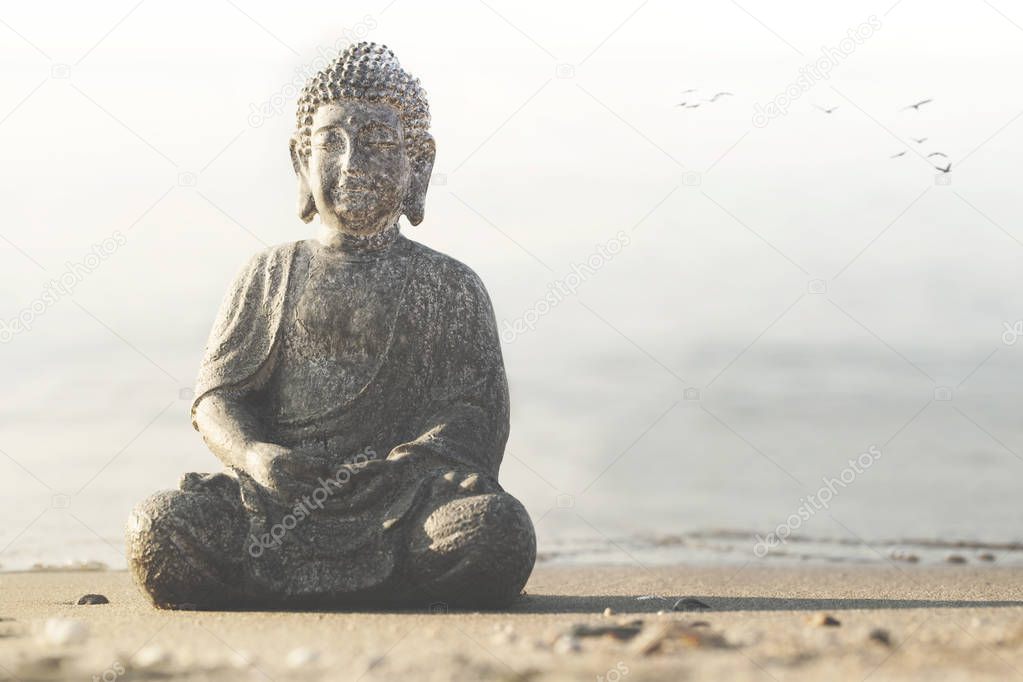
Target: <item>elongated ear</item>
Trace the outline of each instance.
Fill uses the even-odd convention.
[[[298,182],[298,213],[301,220],[306,223],[310,222],[317,213],[314,199],[309,185],[307,160],[303,158],[300,152],[300,140],[294,136],[290,140],[289,146],[292,163]]]
[[[425,140],[421,141],[422,147],[416,161],[413,162],[409,181],[409,185],[404,204],[403,211],[412,226],[420,225],[424,217],[425,201],[430,182],[436,151],[435,143],[432,136],[427,135]]]

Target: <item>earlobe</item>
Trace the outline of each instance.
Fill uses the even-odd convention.
[[[413,166],[409,182],[409,187],[404,206],[403,211],[412,226],[420,225],[424,217],[426,193],[429,187],[436,150],[435,143],[432,137],[428,136],[422,143],[423,147]]]
[[[300,141],[295,137],[291,137],[289,147],[293,166],[298,182],[298,213],[301,220],[305,223],[310,222],[317,213],[315,202],[306,177],[305,162],[300,153]]]
[[[416,226],[420,224],[424,218],[425,204],[425,192],[419,187],[419,183],[414,178],[410,180],[409,192],[403,208],[403,212],[411,225]]]
[[[309,223],[317,213],[314,199],[311,192],[305,186],[304,181],[300,182],[298,206],[299,217],[305,223]]]

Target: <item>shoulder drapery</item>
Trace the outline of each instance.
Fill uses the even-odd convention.
[[[205,349],[197,380],[191,410],[193,423],[195,427],[195,412],[200,400],[216,389],[244,390],[269,362],[286,309],[290,280],[300,241],[272,247],[256,255],[237,275],[222,303]]]

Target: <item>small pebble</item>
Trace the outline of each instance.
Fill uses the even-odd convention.
[[[495,644],[511,644],[517,641],[518,638],[511,624],[506,624],[494,626],[495,633],[490,640]]]
[[[634,653],[641,656],[647,656],[657,653],[669,653],[678,651],[685,648],[727,648],[730,644],[720,635],[709,631],[699,630],[679,621],[674,621],[660,624],[647,630],[632,643],[631,648]]]
[[[88,636],[88,626],[83,622],[78,620],[59,618],[51,618],[45,622],[42,634],[43,641],[54,646],[60,646],[78,644],[84,642]]]
[[[303,668],[313,664],[318,661],[320,656],[319,652],[313,649],[305,647],[300,647],[291,650],[286,657],[285,662],[288,667],[294,669]]]
[[[816,613],[808,619],[809,624],[819,627],[833,627],[841,625],[840,621],[829,614],[825,613]]]
[[[709,610],[711,607],[707,604],[693,597],[686,597],[680,599],[675,602],[672,608],[673,611],[698,611]]]
[[[904,550],[893,550],[890,555],[893,560],[904,561],[910,563],[915,563],[919,562],[919,556]]]
[[[966,558],[961,555],[955,554],[951,554],[946,557],[946,562],[953,564],[963,564],[967,563]]]
[[[616,615],[616,612],[610,607],[608,607],[604,609],[603,614],[604,617],[610,617]]]
[[[513,632],[500,631],[491,636],[491,643],[498,645],[504,645],[516,643],[517,637]]]
[[[886,630],[882,628],[875,628],[870,631],[868,635],[869,640],[890,647],[891,645],[891,640],[890,633]]]
[[[633,638],[641,632],[643,625],[643,620],[635,620],[627,622],[620,621],[613,625],[593,625],[582,623],[575,624],[563,635],[574,638],[597,637],[610,637],[617,640],[627,640]]]
[[[145,646],[134,654],[131,659],[132,666],[141,670],[155,670],[164,668],[169,665],[171,658],[169,652],[159,645],[154,644]]]
[[[996,560],[996,556],[992,553],[986,552],[978,555],[978,559],[982,561],[988,562],[992,562]]]
[[[91,594],[86,594],[79,598],[77,602],[78,605],[93,605],[108,604],[109,600],[105,595],[99,594]]]
[[[60,679],[70,678],[69,669],[70,657],[46,655],[48,656],[23,658],[17,662],[14,668],[14,672],[17,677],[9,677],[6,679],[37,679],[41,680]]]
[[[581,649],[580,639],[570,636],[560,636],[555,642],[553,648],[554,652],[561,654],[579,652]]]

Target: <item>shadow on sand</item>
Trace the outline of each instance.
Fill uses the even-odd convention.
[[[845,598],[827,599],[685,595],[694,597],[707,605],[710,609],[687,612],[692,614],[739,611],[800,611],[943,608],[988,608],[1023,607],[1023,601],[948,600]],[[671,611],[677,597],[658,597],[642,599],[637,596],[585,596],[537,595],[529,594],[520,599],[506,610],[512,613],[598,613],[609,607],[620,614],[654,613],[660,610]]]

